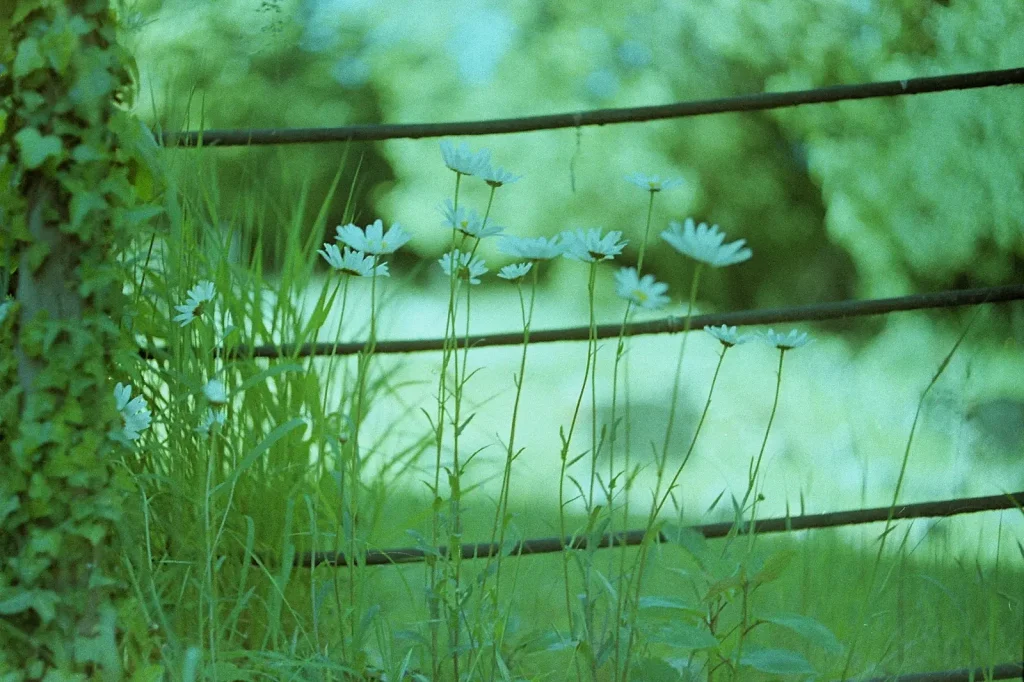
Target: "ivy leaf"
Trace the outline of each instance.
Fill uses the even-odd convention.
[[[45,66],[45,61],[41,53],[38,40],[30,37],[23,40],[19,43],[17,54],[14,61],[13,74],[15,78],[21,78],[35,70]]]
[[[37,129],[29,127],[23,129],[15,135],[15,140],[18,145],[25,166],[29,169],[39,168],[50,156],[59,158],[62,156],[63,149],[61,141],[58,137],[52,135],[42,136]]]
[[[753,649],[743,654],[740,661],[740,665],[745,665],[767,673],[780,675],[797,674],[815,674],[815,670],[802,654],[795,651],[780,649]]]
[[[79,191],[74,194],[70,204],[70,216],[72,229],[77,231],[83,221],[90,211],[97,210],[101,211],[107,207],[106,201],[99,195],[93,192]],[[83,234],[82,237],[88,238],[90,235]]]
[[[26,590],[6,599],[0,601],[0,615],[12,615],[23,612],[31,608],[37,613],[43,623],[47,624],[55,617],[56,609],[56,604],[60,601],[60,597],[55,592],[48,590]]]
[[[34,600],[34,596],[32,592],[27,590],[21,590],[14,595],[6,598],[0,601],[0,615],[14,615],[26,611],[31,607]]]
[[[74,161],[81,163],[104,160],[104,154],[95,147],[87,143],[81,143],[72,150],[72,157]]]

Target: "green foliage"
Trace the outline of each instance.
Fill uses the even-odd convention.
[[[18,0],[0,20],[5,38],[0,43],[0,178],[5,186],[0,203],[5,238],[0,243],[0,271],[19,280],[17,304],[7,309],[0,325],[0,439],[4,468],[0,491],[0,553],[4,558],[0,581],[0,673],[7,679],[119,679],[123,673],[118,620],[132,609],[127,584],[120,575],[123,498],[130,486],[118,464],[120,426],[110,383],[128,349],[121,326],[125,304],[120,269],[111,264],[111,253],[130,242],[133,229],[151,214],[136,202],[136,181],[146,177],[151,190],[160,172],[150,166],[153,142],[123,108],[131,102],[133,60],[117,43],[115,19],[104,0],[76,3]]]

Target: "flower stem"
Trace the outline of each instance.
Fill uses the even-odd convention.
[[[558,498],[559,502],[559,531],[562,538],[567,536],[565,510],[567,503],[565,496],[565,483],[568,466],[576,461],[570,462],[568,456],[580,409],[585,392],[596,347],[596,333],[592,323],[588,340],[588,348],[583,380],[573,413],[568,432],[562,434],[562,446],[560,454],[560,468]],[[569,557],[572,547],[566,547],[562,553],[562,557],[565,601],[570,632],[573,637],[577,636],[574,613],[572,606],[571,589],[569,574]],[[596,277],[596,263],[591,263],[588,283],[591,311],[593,308],[593,294]],[[576,667],[577,677],[582,678],[578,657],[574,656],[573,660]]]

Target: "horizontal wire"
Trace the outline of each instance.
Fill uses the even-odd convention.
[[[762,534],[853,525],[903,519],[945,517],[962,514],[1024,507],[1024,491],[991,496],[956,499],[817,514],[755,520],[754,533]],[[573,536],[566,538],[555,537],[528,539],[505,547],[507,555],[518,556],[560,552],[564,549],[588,549],[593,541],[585,536]],[[386,565],[424,562],[429,557],[445,557],[448,553],[448,547],[426,548],[409,547],[369,551],[359,565]],[[641,545],[647,535],[647,529],[635,529],[616,533],[607,533],[595,538],[594,548]],[[295,564],[304,567],[326,564],[332,566],[348,566],[347,559],[342,552],[306,552],[295,557]],[[463,559],[485,558],[498,555],[503,550],[499,543],[462,544],[460,554]],[[725,537],[737,526],[733,521],[688,526],[686,528],[710,539]],[[671,541],[671,533],[660,531],[656,540],[663,543]],[[749,530],[749,523],[743,523],[739,531]],[[253,563],[263,563],[254,556]]]
[[[432,138],[447,136],[468,136],[501,134],[670,119],[733,112],[762,111],[811,104],[1011,85],[1024,83],[1024,68],[1013,68],[889,81],[824,87],[804,90],[759,93],[730,97],[648,106],[604,109],[547,115],[460,122],[405,124],[366,124],[319,128],[247,129],[165,132],[159,135],[164,146],[237,146]]]
[[[1018,678],[1024,680],[1024,663],[1018,662],[1016,663],[1006,663],[988,667],[964,668],[953,670],[875,677],[864,680],[858,680],[858,682],[975,682],[983,680],[1002,680]]]
[[[1008,285],[997,287],[944,291],[881,299],[842,301],[774,309],[763,309],[694,315],[690,323],[691,331],[701,330],[705,326],[741,326],[816,321],[876,315],[896,312],[1024,300],[1024,285]],[[235,347],[226,354],[234,358],[290,358],[331,355],[354,355],[364,350],[365,342],[346,342],[337,344],[329,343],[285,344]],[[443,350],[445,342],[443,338],[377,341],[373,354],[393,354]],[[629,324],[625,332],[627,336],[684,332],[685,317],[669,317],[662,319]],[[459,347],[474,347],[522,345],[524,335],[520,332],[478,335],[458,338]],[[531,331],[530,343],[588,340],[589,326]],[[597,338],[616,338],[622,330],[619,324],[597,325]],[[167,354],[166,346],[140,350],[140,354],[147,359],[163,357]]]

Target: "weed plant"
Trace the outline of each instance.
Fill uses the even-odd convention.
[[[267,205],[255,189],[252,204],[221,215],[213,157],[194,150],[166,150],[170,178],[163,225],[122,256],[134,314],[125,324],[144,350],[118,390],[131,448],[123,460],[135,483],[135,514],[125,529],[137,551],[123,558],[140,610],[126,615],[127,653],[144,679],[696,680],[825,679],[995,664],[1020,658],[1023,573],[1019,564],[984,566],[970,557],[916,551],[892,518],[861,548],[830,531],[767,539],[748,532],[764,497],[763,457],[774,424],[785,417],[784,365],[811,340],[806,332],[748,334],[726,327],[706,329],[722,346],[711,384],[701,389],[682,369],[702,272],[707,268],[739,266],[753,254],[714,227],[687,220],[653,236],[658,198],[679,181],[638,175],[627,178],[648,194],[636,266],[617,270],[615,291],[626,303],[611,359],[597,339],[598,270],[612,266],[625,245],[621,233],[579,229],[540,239],[518,238],[491,217],[508,213],[507,187],[520,178],[492,164],[489,154],[442,142],[442,159],[452,174],[452,195],[440,207],[452,244],[439,262],[449,285],[444,339],[430,387],[436,401],[428,410],[405,404],[402,361],[378,353],[378,316],[400,284],[391,258],[415,233],[377,221],[359,228],[350,194],[334,242],[321,243],[347,159],[342,158],[330,192],[318,202],[304,193],[290,206]],[[748,475],[707,511],[731,506],[732,534],[714,542],[687,528],[679,488],[698,485],[686,473],[730,352],[748,342],[768,343],[778,350],[775,389],[759,452],[751,453]],[[579,261],[586,274],[589,340],[579,351],[576,398],[570,422],[554,426],[523,410],[523,388],[530,375],[530,343],[540,270],[560,256]],[[643,272],[645,252],[663,241],[694,263],[664,433],[650,437],[651,460],[632,451],[629,375],[646,359],[631,356],[629,331],[636,309],[655,310],[670,302],[666,286]],[[489,468],[478,455],[488,446],[467,429],[474,417],[472,391],[483,379],[471,347],[475,286],[490,273],[477,248],[491,237],[516,262],[499,270],[517,304],[522,339],[511,411],[500,436],[501,463]],[[523,423],[560,434],[558,497],[547,506],[513,496]],[[706,393],[702,414],[680,457],[675,425],[681,390]],[[367,566],[371,550],[412,543],[426,555],[422,565]],[[568,541],[556,555],[517,557],[517,540],[554,531]],[[598,420],[597,382],[610,375],[613,399],[610,423]],[[488,198],[482,214],[467,206],[463,191],[469,182],[486,182]],[[490,542],[501,550],[480,559],[462,556],[467,542]],[[271,277],[260,260],[269,247],[279,255],[280,271]],[[892,504],[896,506],[911,456],[911,432]],[[620,546],[625,529],[643,528],[640,546]],[[315,341],[332,344],[326,356],[300,352]],[[639,490],[640,473],[654,467],[654,488]],[[954,346],[922,395],[922,404],[955,350]],[[372,414],[391,423],[391,429],[370,429]],[[268,344],[280,352],[273,357],[256,353]],[[605,536],[617,547],[598,549]]]

